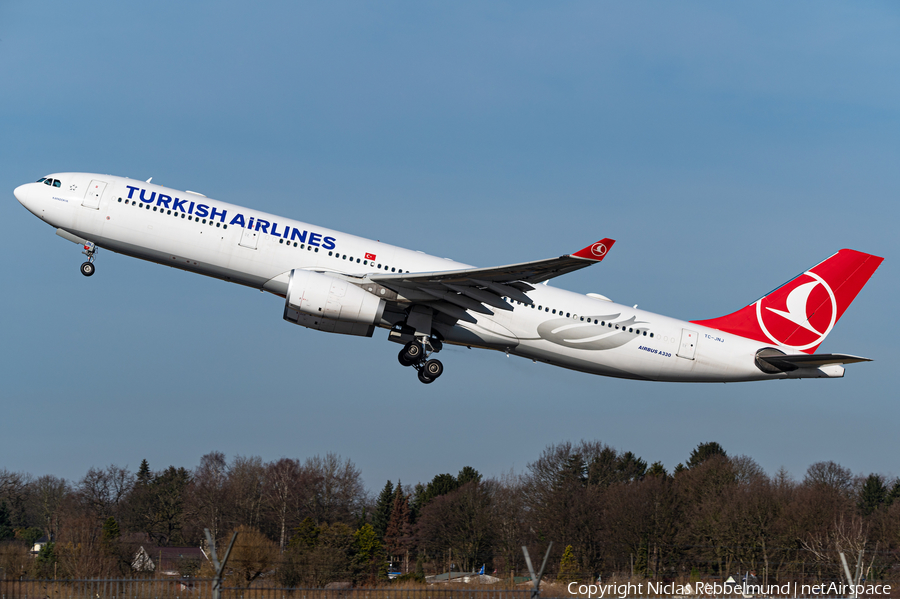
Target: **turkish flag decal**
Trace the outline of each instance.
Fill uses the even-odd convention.
[[[374,260],[376,259],[376,255],[369,253],[365,253],[365,259],[370,260]]]

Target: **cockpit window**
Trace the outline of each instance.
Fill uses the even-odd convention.
[[[59,188],[61,185],[61,181],[59,180],[46,177],[41,177],[36,183],[43,183],[46,185]]]
[[[45,177],[43,177],[36,181],[38,183],[44,182],[47,178]]]
[[[53,186],[58,188],[61,187],[61,181],[56,179],[54,179],[52,184]]]

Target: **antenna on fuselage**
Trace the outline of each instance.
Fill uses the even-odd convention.
[[[150,183],[152,179],[152,176],[145,181],[148,183]]]

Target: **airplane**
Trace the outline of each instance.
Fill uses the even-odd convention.
[[[403,366],[413,367],[421,383],[432,384],[443,372],[443,364],[433,356],[446,344],[493,350],[581,372],[627,379],[680,382],[730,382],[784,379],[843,377],[845,364],[871,360],[853,355],[814,353],[884,259],[850,249],[840,251],[738,311],[718,318],[684,321],[618,304],[599,294],[579,294],[547,285],[548,280],[603,261],[616,241],[607,237],[573,253],[553,258],[495,267],[480,268],[209,198],[196,192],[177,190],[118,176],[74,172],[52,174],[16,188],[13,194],[24,207],[52,227],[58,235],[83,247],[82,275],[95,274],[95,259],[99,248],[273,293],[284,299],[283,320],[324,332],[371,338],[376,328],[387,329],[387,339],[402,345],[397,358]]]

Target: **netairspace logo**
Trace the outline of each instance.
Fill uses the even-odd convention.
[[[641,597],[649,595],[708,597],[717,597],[729,595],[738,595],[749,596],[754,595],[794,597],[835,596],[890,596],[892,585],[851,585],[835,583],[826,583],[815,585],[792,583],[780,585],[765,585],[718,583],[707,583],[683,584],[658,582],[634,583],[584,584],[572,582],[567,585],[568,593],[599,599],[607,597]]]

